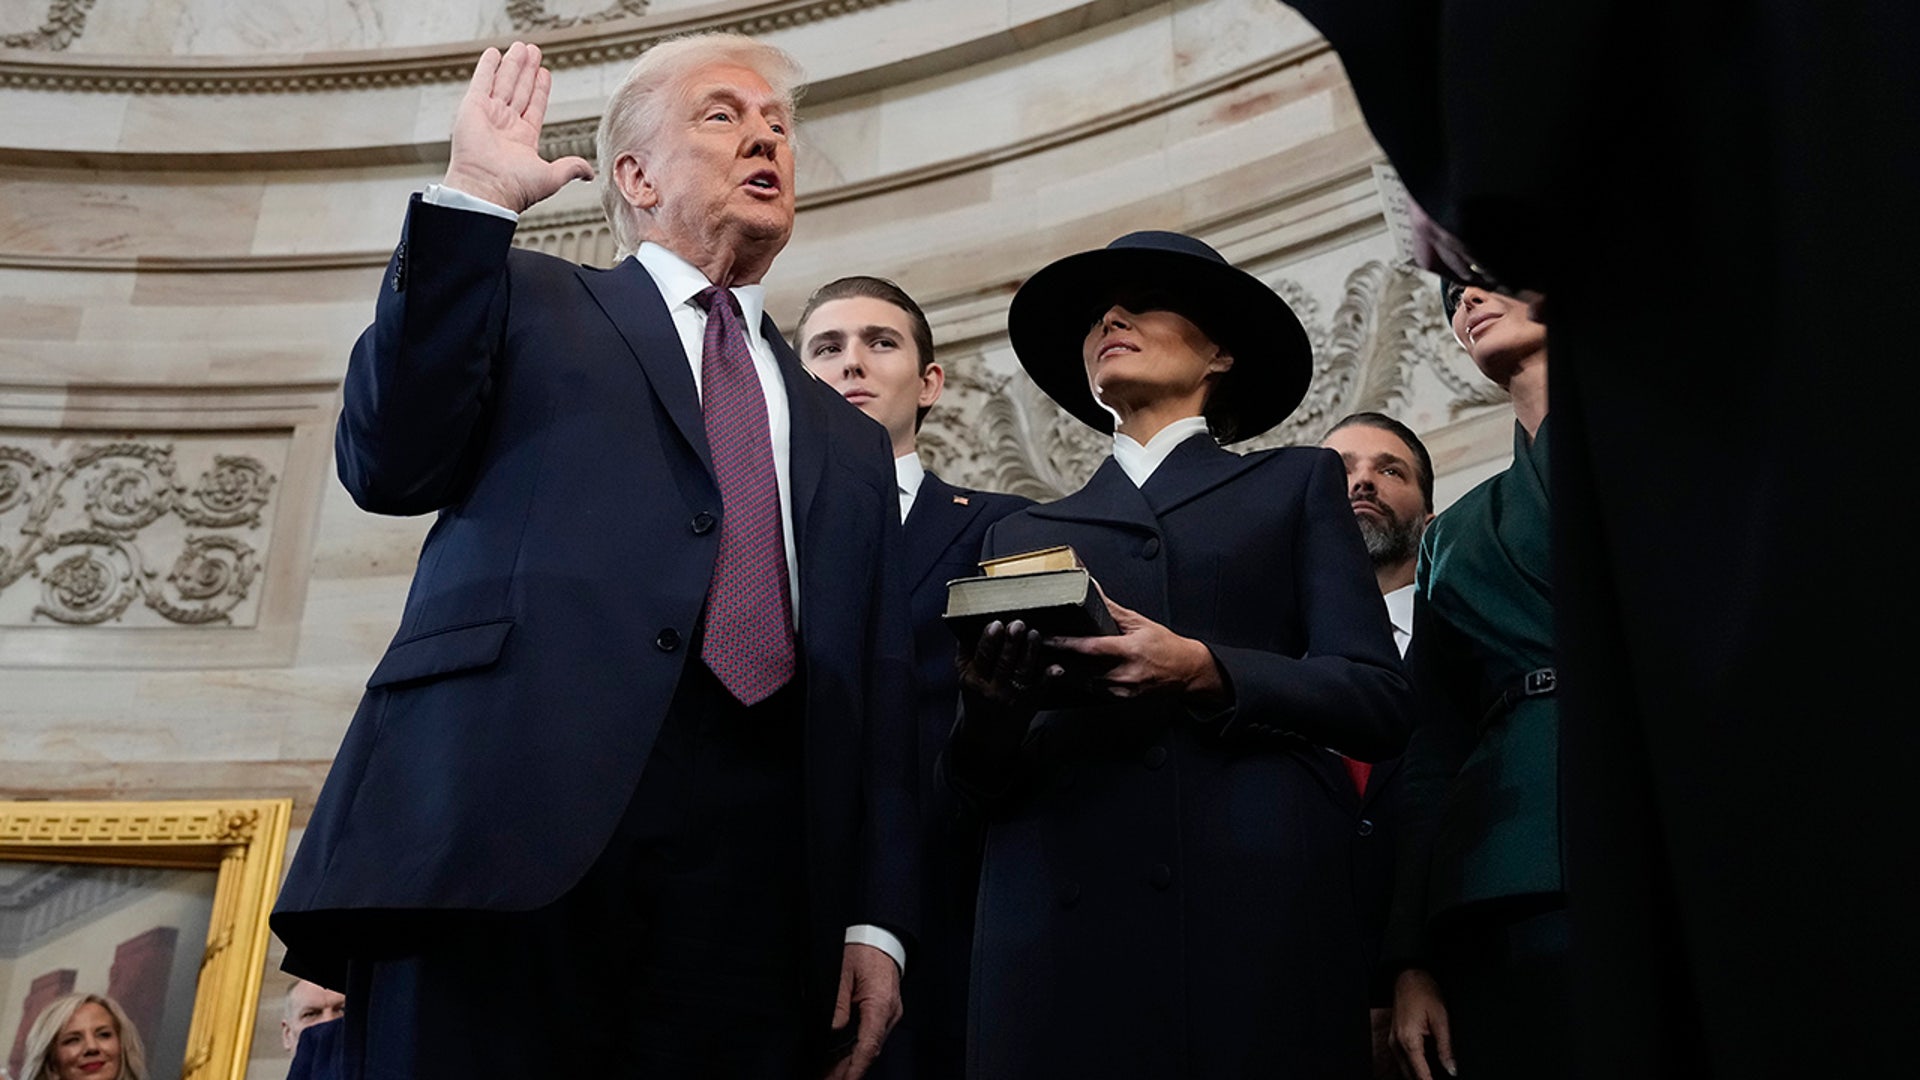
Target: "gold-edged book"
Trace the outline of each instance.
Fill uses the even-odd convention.
[[[1052,571],[1084,569],[1072,546],[1060,545],[981,561],[979,565],[984,576],[993,577],[1013,576]]]
[[[983,574],[949,581],[945,621],[957,639],[970,645],[988,622],[1018,620],[1047,636],[1094,636],[1115,634],[1119,632],[1099,590],[1071,547],[1059,546],[981,562]]]

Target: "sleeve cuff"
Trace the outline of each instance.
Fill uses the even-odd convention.
[[[896,935],[880,927],[868,924],[850,926],[845,933],[844,943],[849,944],[863,944],[879,949],[891,958],[904,976],[906,955],[904,944]]]
[[[517,222],[519,217],[515,212],[489,201],[437,183],[429,183],[422,194],[423,202],[442,207],[483,213]]]

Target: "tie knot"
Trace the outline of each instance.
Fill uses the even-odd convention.
[[[736,321],[744,317],[738,299],[730,290],[717,286],[710,286],[695,295],[692,300],[710,315],[714,314],[715,303],[721,298],[725,297],[725,307],[732,313]]]

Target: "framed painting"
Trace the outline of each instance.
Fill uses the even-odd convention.
[[[226,801],[106,802],[0,801],[0,1075],[23,1080],[36,1069],[30,1037],[43,1014],[73,1007],[71,994],[97,994],[112,999],[144,1048],[150,1080],[243,1080],[269,941],[268,917],[281,872],[291,812],[291,799]]]

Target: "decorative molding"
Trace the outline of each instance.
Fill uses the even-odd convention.
[[[129,804],[121,808],[111,803],[83,804],[83,810],[73,810],[69,804],[0,803],[0,844],[10,848],[67,848],[97,846],[200,846],[253,843],[259,836],[263,808],[256,801],[229,805],[214,803],[181,804],[181,809],[154,809],[167,804]]]
[[[570,121],[545,124],[540,135],[540,155],[550,161],[567,156],[579,156],[591,162],[596,160],[596,140],[600,117],[596,116]]]
[[[507,0],[506,11],[514,28],[519,31],[564,29],[580,25],[592,25],[620,19],[641,17],[645,14],[650,0],[612,0],[607,7],[599,11],[579,16],[561,16],[550,13],[548,0]]]
[[[43,61],[6,58],[0,61],[0,85],[40,90],[108,92],[143,94],[223,94],[339,91],[464,81],[471,76],[474,56],[484,42],[355,54],[331,61],[262,62],[257,60],[201,60],[174,64],[132,63],[126,59]],[[665,38],[691,32],[713,30],[759,35],[851,14],[903,0],[774,0],[715,15],[633,20],[635,25],[607,31],[619,23],[599,23],[554,30],[541,45],[546,66],[558,69],[630,60]],[[616,8],[632,0],[613,0]]]
[[[63,51],[84,33],[87,13],[96,0],[49,0],[47,13],[37,30],[0,37],[0,48],[7,48],[54,52]]]
[[[39,577],[43,589],[26,626],[44,619],[76,628],[120,621],[137,600],[171,624],[189,626],[232,624],[234,610],[248,598],[263,563],[256,548],[230,531],[185,535],[166,572],[140,533],[169,514],[188,526],[210,530],[259,529],[277,479],[257,457],[216,454],[212,466],[190,483],[177,478],[173,445],[162,442],[129,441],[81,445],[64,460],[50,460],[23,446],[0,444],[0,515],[24,508],[24,518],[15,530],[17,546],[0,546],[0,594],[27,577]],[[57,528],[56,515],[64,508],[71,528]]]

